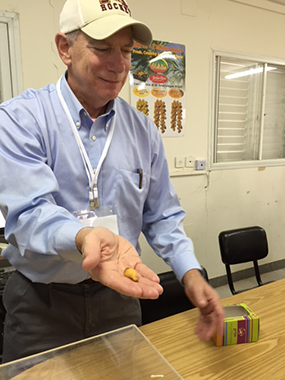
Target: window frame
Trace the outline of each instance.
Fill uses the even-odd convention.
[[[221,163],[214,162],[215,154],[217,143],[217,133],[216,135],[218,104],[215,99],[218,99],[219,89],[217,85],[219,82],[219,75],[216,75],[216,57],[220,56],[228,58],[234,58],[243,60],[252,60],[264,64],[264,63],[285,66],[285,60],[262,56],[250,55],[225,51],[219,50],[212,50],[211,68],[210,99],[209,131],[208,157],[209,167],[210,170],[230,169],[247,168],[253,168],[275,166],[285,166],[285,158],[271,159],[264,159],[244,161],[226,162],[219,162]]]
[[[3,90],[3,101],[7,100],[7,98],[16,96],[20,94],[23,90],[22,64],[21,51],[20,40],[19,19],[19,15],[13,12],[0,11],[0,22],[6,24],[7,28],[8,48],[9,70],[10,68],[9,76],[10,74],[10,90]],[[6,62],[5,67],[6,73],[8,77],[7,68],[8,64]],[[6,74],[1,71],[0,78],[1,78]],[[5,82],[7,85],[7,80]]]

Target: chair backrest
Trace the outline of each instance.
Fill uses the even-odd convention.
[[[5,238],[5,232],[4,228],[1,227],[0,230],[0,243],[7,243],[6,239]]]
[[[160,278],[160,283],[164,289],[164,291],[158,299],[154,300],[144,299],[140,299],[142,314],[142,323],[143,325],[190,309],[194,308],[194,305],[190,302],[185,293],[183,287],[179,281],[176,277],[173,271],[168,271],[158,275]],[[206,269],[202,268],[201,274],[208,282],[208,277]]]
[[[219,242],[222,260],[224,264],[230,265],[260,260],[268,255],[268,247],[267,238],[265,230],[261,227],[257,226],[242,228],[224,231],[219,234]]]

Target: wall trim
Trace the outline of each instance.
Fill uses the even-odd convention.
[[[285,259],[261,265],[259,265],[260,273],[261,274],[266,273],[285,268]],[[254,270],[253,266],[252,268],[249,268],[235,272],[232,274],[234,282],[255,276]],[[222,276],[217,277],[210,279],[209,280],[210,285],[215,288],[218,287],[223,286],[228,284],[227,278],[226,274]]]

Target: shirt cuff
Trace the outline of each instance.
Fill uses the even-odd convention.
[[[86,228],[80,223],[64,223],[58,231],[55,240],[55,245],[56,249],[59,254],[64,260],[71,261],[82,261],[82,255],[78,250],[76,246],[75,239],[78,232],[83,228]]]
[[[175,259],[171,264],[172,269],[176,275],[179,281],[182,283],[183,276],[190,270],[195,269],[201,270],[202,269],[200,265],[193,252],[184,252],[184,253],[175,258]]]

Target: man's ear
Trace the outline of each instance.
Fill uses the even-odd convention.
[[[70,51],[70,45],[68,40],[65,34],[63,33],[57,33],[55,37],[55,43],[57,47],[58,53],[61,59],[66,66],[69,66],[71,62]]]

